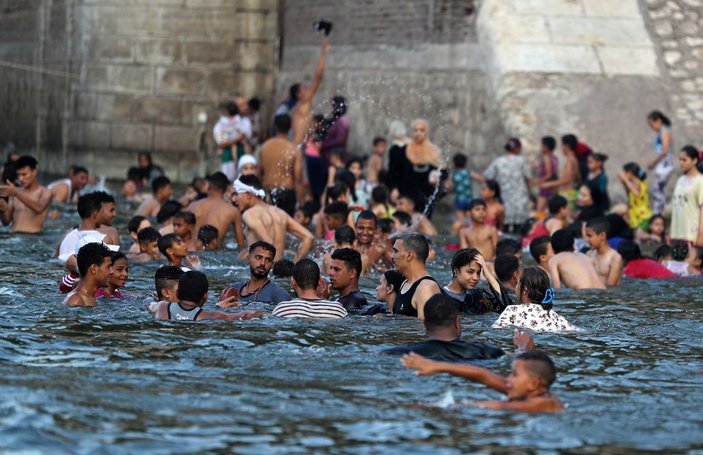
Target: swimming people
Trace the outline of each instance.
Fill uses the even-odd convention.
[[[258,241],[250,244],[247,259],[249,266],[250,278],[246,281],[240,281],[231,284],[222,291],[218,306],[228,307],[221,302],[228,297],[237,297],[233,299],[236,304],[254,302],[272,303],[277,304],[283,301],[290,300],[290,295],[286,290],[269,280],[268,275],[274,264],[274,258],[276,254],[276,248],[268,242]]]
[[[406,354],[401,360],[403,366],[417,370],[417,375],[427,376],[439,373],[447,373],[483,384],[506,395],[509,401],[486,401],[471,403],[472,406],[501,410],[509,410],[523,412],[545,412],[552,413],[564,411],[563,406],[557,397],[551,394],[549,390],[556,377],[556,372],[553,362],[548,355],[541,351],[533,349],[516,355],[513,361],[511,374],[506,377],[499,376],[483,368],[453,363],[433,361],[414,353]]]
[[[173,229],[173,233],[179,236],[183,241],[186,244],[188,252],[196,251],[200,249],[196,235],[195,227],[196,223],[196,216],[191,212],[181,210],[172,217]]]
[[[152,218],[156,217],[162,205],[163,204],[170,199],[173,193],[171,182],[167,177],[162,175],[153,179],[151,183],[153,197],[143,202],[138,208],[135,213],[135,215],[140,215]]]
[[[339,296],[337,301],[341,303],[350,314],[368,314],[368,308],[364,308],[369,304],[366,298],[360,291],[358,282],[362,269],[362,262],[360,253],[354,249],[348,248],[341,248],[334,251],[331,256],[332,261],[330,266],[329,273],[331,287],[339,292]]]
[[[108,286],[112,271],[112,261],[111,252],[106,246],[101,243],[88,243],[80,248],[77,254],[77,264],[79,273],[81,279],[77,287],[65,297],[63,303],[68,306],[75,307],[96,307],[96,302],[95,295],[99,287],[100,289]]]
[[[158,241],[161,236],[155,228],[151,227],[147,227],[140,230],[137,235],[137,239],[139,248],[139,253],[135,254],[129,254],[129,259],[137,263],[144,263],[152,261],[157,261],[161,260],[161,254],[158,247]]]
[[[474,199],[468,203],[467,210],[471,219],[471,225],[460,230],[459,235],[461,248],[473,247],[480,251],[487,260],[492,261],[495,259],[497,242],[498,242],[498,230],[493,226],[485,224],[487,213],[487,206],[485,201],[481,199]]]
[[[206,198],[194,201],[188,206],[187,211],[191,212],[195,215],[196,221],[195,231],[198,232],[203,225],[212,225],[218,230],[218,244],[220,247],[224,246],[224,239],[227,229],[232,226],[235,240],[239,248],[243,248],[245,244],[244,236],[242,226],[242,217],[240,211],[230,203],[224,200],[224,195],[228,188],[229,184],[227,177],[221,172],[217,172],[207,177],[209,184],[208,195]]]
[[[334,230],[334,250],[342,248],[348,248],[357,249],[355,247],[356,235],[353,228],[347,225],[344,225]],[[332,251],[330,251],[325,254],[322,265],[323,272],[329,274],[329,270],[332,263]],[[367,274],[369,265],[369,259],[366,254],[360,253],[361,257],[362,265],[361,277]]]
[[[209,311],[202,308],[207,300],[209,283],[207,278],[203,273],[195,271],[184,272],[178,281],[178,302],[159,302],[155,308],[155,317],[160,320],[181,321],[188,321],[192,322],[206,320],[246,320],[263,316],[262,311],[245,311],[237,313],[227,313],[219,311]]]
[[[49,208],[52,198],[51,192],[37,181],[37,168],[38,162],[33,156],[22,156],[14,163],[21,188],[16,187],[13,182],[0,182],[0,220],[4,226],[11,224],[10,232],[16,233],[40,233],[48,214]]]
[[[111,255],[111,265],[112,271],[106,287],[104,288],[98,288],[94,295],[96,299],[100,297],[115,298],[123,299],[128,297],[120,291],[126,284],[129,274],[129,268],[127,258],[123,252],[113,251]]]
[[[507,306],[493,325],[492,328],[500,328],[510,326],[521,327],[540,332],[557,332],[579,330],[553,311],[554,291],[550,286],[549,276],[539,266],[527,266],[521,272],[516,289],[519,304]]]
[[[85,167],[73,165],[70,169],[68,178],[57,180],[47,185],[47,189],[51,191],[53,201],[60,203],[76,203],[79,197],[80,191],[84,189],[89,181],[89,172]]]
[[[559,288],[563,285],[574,289],[606,289],[605,285],[598,274],[591,258],[580,252],[574,252],[574,236],[567,230],[563,229],[555,232],[551,239],[551,244],[555,255],[548,262],[550,274],[554,288]]]
[[[157,241],[157,246],[159,251],[168,261],[169,265],[174,266],[181,267],[184,261],[187,268],[198,271],[202,269],[202,266],[198,257],[194,255],[188,256],[187,246],[180,237],[175,234],[168,234],[160,237]]]
[[[327,284],[320,276],[319,265],[310,259],[302,259],[295,264],[291,284],[297,298],[279,303],[273,311],[271,315],[287,318],[337,319],[348,317],[348,313],[341,303],[328,300],[324,297],[328,289]]]
[[[446,361],[456,361],[490,359],[498,358],[504,355],[504,351],[489,344],[469,342],[461,339],[461,314],[459,304],[449,296],[442,294],[436,294],[429,299],[424,307],[425,318],[423,322],[429,340],[389,349],[382,353],[387,354],[402,354],[415,353],[435,360]]]
[[[417,317],[422,321],[424,318],[424,305],[430,297],[441,292],[440,287],[434,278],[428,274],[425,263],[429,253],[429,245],[426,238],[421,234],[413,232],[406,232],[399,235],[393,245],[393,264],[395,269],[406,277],[406,281],[402,285],[394,304],[393,313]]]
[[[512,303],[506,292],[493,274],[488,268],[485,260],[478,250],[474,248],[468,248],[457,251],[454,255],[451,262],[452,280],[448,285],[442,288],[442,292],[452,298],[460,304],[460,311],[471,314],[483,314],[491,311],[498,313],[502,312],[506,306]],[[476,287],[480,279],[482,271],[490,286],[490,291]]]
[[[242,219],[247,228],[246,237],[250,244],[261,240],[276,246],[276,254],[274,261],[282,260],[285,249],[286,234],[289,233],[298,238],[300,242],[294,261],[296,262],[306,257],[312,246],[314,240],[311,233],[280,208],[269,205],[263,200],[265,193],[259,179],[253,175],[245,175],[234,182],[234,196],[235,204],[242,212]]]
[[[405,280],[404,276],[395,270],[390,269],[383,273],[380,278],[378,286],[376,288],[376,297],[378,301],[386,303],[386,313],[392,313],[395,300],[402,285]]]
[[[608,232],[610,228],[610,224],[605,216],[588,221],[585,227],[585,237],[591,248],[587,255],[593,259],[596,270],[606,286],[614,286],[619,284],[621,279],[623,268],[623,264],[622,257],[612,248],[608,245]]]

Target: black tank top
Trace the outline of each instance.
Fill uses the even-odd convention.
[[[424,280],[430,279],[436,283],[436,279],[428,275],[417,280],[405,294],[403,294],[399,291],[394,303],[393,312],[395,314],[401,314],[403,315],[417,317],[418,315],[417,309],[412,306],[412,299],[416,291],[419,284]]]

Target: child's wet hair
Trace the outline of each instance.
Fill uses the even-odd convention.
[[[178,240],[178,236],[175,234],[168,234],[161,236],[158,240],[158,248],[162,255],[168,258],[167,251],[168,249],[173,247],[173,244]]]
[[[498,241],[496,247],[496,256],[511,255],[516,255],[523,250],[521,243],[514,239],[509,238],[505,238]]]
[[[161,236],[158,230],[152,227],[147,227],[140,230],[137,235],[138,243],[143,244],[147,244],[154,241],[158,241]]]
[[[211,242],[219,237],[219,233],[217,228],[209,224],[205,224],[199,228],[197,236],[198,240],[205,246],[209,245]]]
[[[476,257],[481,253],[475,248],[466,248],[460,250],[456,252],[452,258],[450,267],[453,275],[455,275],[455,271],[456,271],[476,260]]]
[[[516,289],[518,297],[525,291],[530,302],[540,304],[545,310],[549,311],[553,308],[554,292],[552,289],[549,277],[543,269],[537,266],[525,266],[522,271],[519,278],[518,289]]]
[[[190,271],[184,273],[180,278],[178,282],[179,283],[178,296],[179,301],[184,301],[196,303],[199,303],[208,292],[209,282],[205,274],[195,271]]]
[[[76,256],[78,270],[81,277],[85,277],[87,274],[90,266],[94,265],[101,266],[103,263],[105,258],[111,258],[111,252],[103,243],[88,243],[80,248]]]
[[[156,221],[161,224],[174,216],[181,211],[182,205],[179,201],[175,200],[169,200],[164,202],[156,216]]]
[[[557,215],[561,209],[567,207],[568,203],[567,199],[560,195],[556,195],[551,197],[548,201],[548,210],[551,215]]]
[[[672,259],[675,261],[685,261],[688,255],[689,251],[689,246],[687,241],[681,240],[674,240],[672,243]]]
[[[472,210],[476,207],[478,206],[482,206],[487,209],[487,204],[485,200],[480,198],[474,198],[468,203],[467,207],[467,211],[471,211]]]
[[[284,278],[293,276],[294,267],[294,263],[291,261],[286,259],[282,259],[274,264],[272,270],[274,277],[280,277]]]
[[[542,380],[546,388],[549,388],[554,382],[556,378],[556,369],[554,364],[550,357],[544,352],[540,350],[533,349],[519,354],[514,358],[517,360],[522,360],[530,373]]]
[[[185,272],[180,267],[174,266],[162,266],[155,272],[155,288],[157,293],[157,297],[159,300],[163,300],[162,290],[166,288],[173,288],[178,282],[180,278]]]
[[[195,225],[196,223],[196,218],[194,213],[189,211],[179,211],[179,212],[174,215],[173,216],[173,220],[178,219],[183,220],[186,224],[191,225]]]
[[[605,233],[608,238],[610,235],[610,223],[607,218],[603,217],[599,217],[590,220],[587,222],[586,227],[592,229],[596,234]]]
[[[488,179],[485,182],[485,186],[490,190],[494,192],[494,198],[498,201],[502,203],[501,190],[500,185],[496,180]]]
[[[668,256],[672,255],[672,250],[671,246],[664,244],[665,245],[660,245],[654,252],[654,257],[659,263],[663,260]]]

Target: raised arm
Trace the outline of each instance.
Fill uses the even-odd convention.
[[[480,254],[478,254],[475,259],[482,268],[483,273],[486,279],[491,287],[498,295],[502,295],[501,288],[500,284],[496,277],[488,266],[486,262],[484,257]]]
[[[312,234],[304,227],[292,218],[293,217],[288,216],[286,230],[300,240],[300,242],[297,253],[293,262],[296,262],[301,259],[305,258],[312,247],[314,238]]]
[[[323,37],[321,50],[317,66],[314,75],[314,79],[310,88],[309,94],[310,100],[313,97],[322,81],[324,75],[325,59],[327,53],[329,49],[329,40],[327,37]]]
[[[0,190],[3,194],[7,194],[9,196],[14,197],[24,204],[31,210],[37,214],[44,212],[50,204],[52,199],[52,195],[51,191],[45,188],[42,188],[37,199],[33,199],[26,191],[20,191],[15,185],[8,181],[6,185],[0,186]]]
[[[628,178],[625,171],[621,171],[618,173],[618,177],[624,186],[626,191],[632,192],[636,196],[640,196],[640,186],[635,183]]]
[[[483,368],[467,365],[443,362],[439,362],[431,360],[414,353],[403,355],[401,362],[403,366],[417,370],[416,374],[420,376],[426,376],[438,373],[446,373],[461,377],[472,381],[481,383],[493,389],[505,394],[507,393],[507,383],[506,379],[491,372]]]

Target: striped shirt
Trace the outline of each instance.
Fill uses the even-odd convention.
[[[303,299],[299,298],[288,301],[285,301],[278,304],[273,311],[274,316],[289,318],[335,319],[348,317],[348,313],[341,303],[322,299]]]

